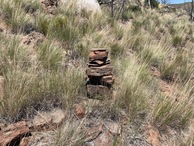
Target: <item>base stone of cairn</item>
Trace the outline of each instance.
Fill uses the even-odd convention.
[[[89,54],[89,60],[88,67],[86,70],[87,78],[87,82],[86,86],[87,90],[87,94],[89,98],[99,98],[108,97],[112,97],[112,91],[113,93],[112,86],[114,82],[113,73],[113,68],[111,64],[110,65],[110,61],[108,58],[108,52],[106,49],[102,48],[94,48],[93,50],[92,48]]]

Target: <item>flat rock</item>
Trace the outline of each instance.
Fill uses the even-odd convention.
[[[5,128],[3,128],[0,132],[0,146],[8,146],[8,145],[12,146],[16,145],[14,144],[18,142],[24,137],[30,135],[30,131],[28,126],[27,123],[28,122],[22,121],[14,124],[12,124],[10,125]]]
[[[93,60],[95,61],[90,61],[88,65],[88,67],[101,67],[99,66],[110,64],[110,60],[103,61],[99,60]]]
[[[93,60],[95,61],[91,61],[90,64],[95,64],[99,66],[103,65],[107,62],[106,61],[98,60]]]
[[[97,50],[95,51],[93,51],[89,53],[89,60],[92,61],[97,60],[106,61],[106,60],[108,56],[108,51],[101,50],[103,51],[99,50],[101,51]]]
[[[102,66],[96,63],[88,63],[88,65],[87,63],[88,67],[99,67]]]
[[[113,67],[110,65],[103,65],[105,66],[97,67],[91,67],[87,69],[86,70],[86,74],[89,76],[103,76],[112,75],[113,73]]]
[[[33,128],[34,129],[39,131],[45,129],[49,129],[49,127],[50,127],[52,123],[50,122],[52,122],[52,118],[51,117],[48,113],[44,112],[45,113],[38,113],[38,115],[34,117],[33,122],[33,126],[32,124]]]
[[[87,85],[87,92],[89,97],[94,98],[111,97],[112,95],[112,90],[105,86],[99,85]]]
[[[107,76],[103,76],[101,80],[102,84],[105,85],[112,85],[114,82],[113,76],[111,75]]]
[[[35,116],[32,122],[30,129],[33,131],[47,130],[53,128],[59,127],[62,123],[66,116],[65,112],[63,110],[59,109],[55,109],[49,112],[43,112],[37,113],[39,114]]]
[[[66,116],[66,114],[63,110],[59,109],[55,109],[53,110],[48,114],[51,116],[52,120],[52,125],[58,126],[57,127],[61,125],[64,120]]]
[[[99,60],[95,60],[94,63],[95,61],[98,65],[102,65],[106,63],[106,62]]]

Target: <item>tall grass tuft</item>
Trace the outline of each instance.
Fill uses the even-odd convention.
[[[118,106],[122,108],[126,108],[130,114],[130,116],[135,117],[142,112],[149,110],[148,102],[150,97],[148,89],[146,86],[150,82],[148,73],[146,70],[146,66],[142,64],[143,65],[138,64],[134,59],[118,61],[115,63],[116,69],[116,74],[119,80],[117,85],[116,86],[116,101]]]
[[[174,127],[174,128],[176,127],[183,128],[187,126],[187,125],[193,117],[193,107],[192,102],[194,101],[187,99],[181,99],[180,101],[176,102],[176,101],[172,99],[168,99],[164,98],[159,101],[154,110],[153,115],[155,125],[161,128],[163,128],[168,125]]]
[[[4,19],[8,26],[10,26],[12,30],[12,32],[17,33],[22,31],[25,26],[29,21],[28,17],[26,16],[24,11],[22,9],[22,1],[12,1],[14,0],[9,1],[5,0],[1,0],[0,3],[1,3],[0,8],[0,12],[3,16]]]
[[[66,145],[73,146],[77,146],[84,145],[84,138],[85,136],[81,128],[82,128],[83,124],[82,122],[78,123],[74,122],[72,124],[69,120],[68,122],[61,127],[63,128],[60,128],[60,130],[56,132],[55,141],[57,141],[53,144],[56,146],[62,146]]]

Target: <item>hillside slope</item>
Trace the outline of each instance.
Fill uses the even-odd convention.
[[[191,7],[191,2],[184,2],[186,3],[174,4],[170,4],[168,5],[178,9],[184,9],[190,7]]]
[[[194,24],[189,21],[189,16],[179,14],[179,12],[163,13],[163,8],[154,10],[143,8],[133,5],[126,5],[125,11],[122,15],[122,19],[112,19],[105,7],[100,13],[78,9],[75,3],[71,2],[64,4],[55,1],[25,0],[0,0],[0,101],[0,131],[9,124],[24,120],[30,123],[39,115],[39,119],[41,119],[40,113],[45,113],[58,109],[62,110],[66,115],[61,125],[56,127],[48,126],[52,120],[45,119],[47,128],[37,129],[33,131],[28,145],[42,145],[40,144],[63,146],[69,145],[76,146],[87,145],[106,146],[111,145],[134,146],[138,145],[151,146],[170,145],[182,146],[193,145],[194,136],[194,126],[193,122],[194,110],[193,99],[194,101],[194,84],[193,80],[194,62]],[[89,50],[96,47],[99,48],[105,48],[109,51],[111,62],[114,68],[115,83],[114,86],[114,95],[108,99],[101,100],[89,99],[86,94],[85,83],[85,70],[87,66]]]

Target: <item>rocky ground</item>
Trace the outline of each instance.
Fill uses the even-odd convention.
[[[57,135],[64,132],[65,136],[76,136],[71,134],[71,130],[76,130],[80,138],[80,145],[95,146],[111,146],[115,145],[122,146],[165,146],[174,145],[173,137],[176,138],[177,132],[170,127],[160,132],[150,124],[148,122],[144,123],[137,121],[137,123],[128,123],[128,119],[124,119],[124,115],[111,115],[115,113],[106,113],[106,117],[103,117],[105,113],[101,113],[98,109],[92,111],[83,103],[75,105],[75,109],[73,115],[70,115],[68,112],[61,109],[54,109],[50,111],[39,112],[39,110],[33,119],[23,121],[13,124],[3,123],[5,122],[0,123],[0,129],[1,127],[0,136],[1,134],[0,141],[1,145],[9,145],[32,146],[46,146],[57,145],[56,139]],[[91,100],[89,100],[84,103],[88,105],[88,102],[95,102]],[[74,141],[71,142],[67,141],[70,145],[74,145]],[[60,140],[65,141],[65,138]],[[77,139],[72,139],[77,142]],[[139,121],[140,119],[144,117],[140,117]],[[68,129],[71,127],[72,129]]]

